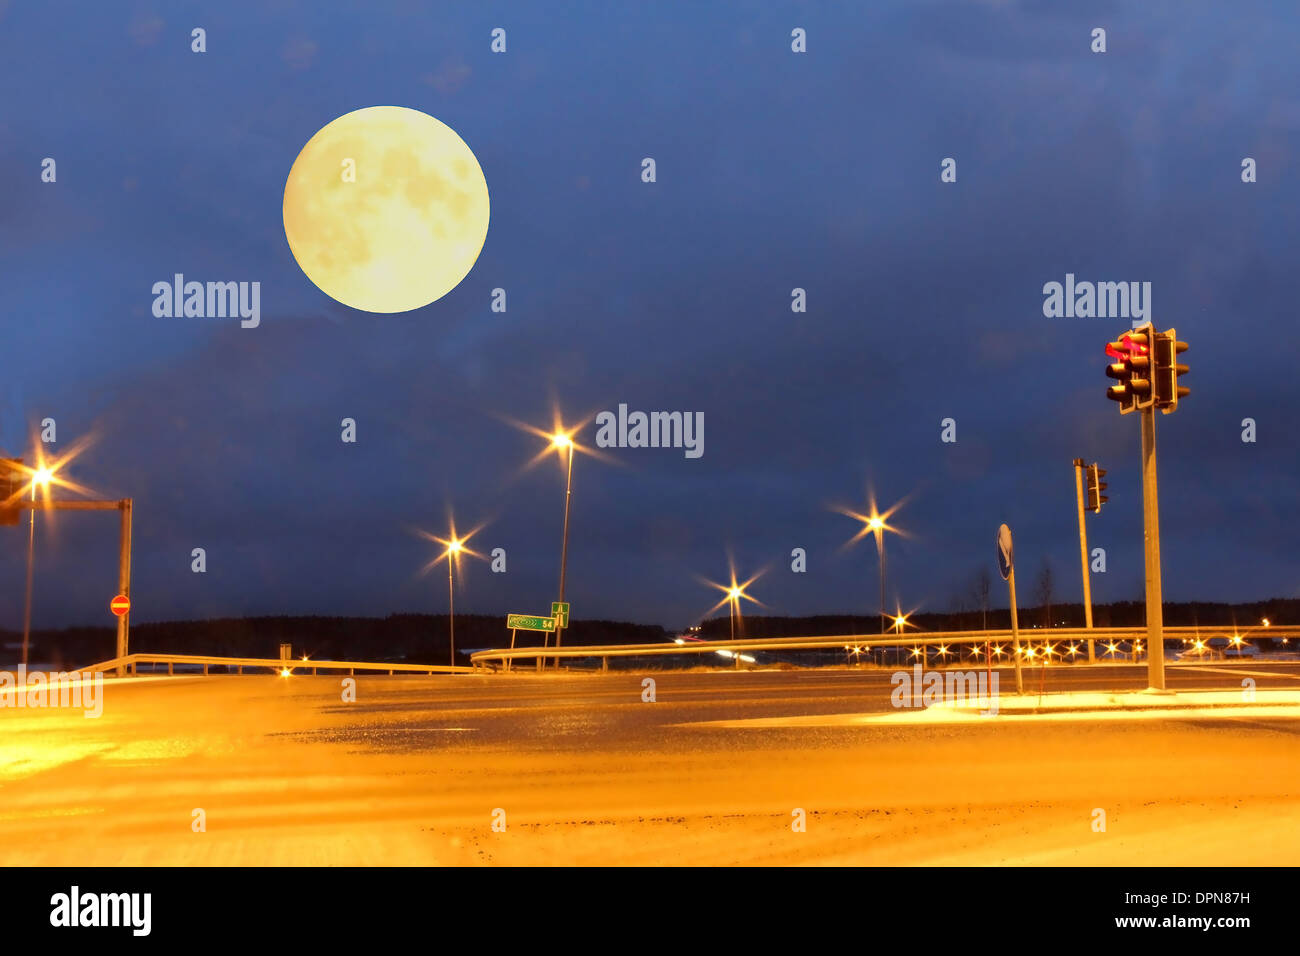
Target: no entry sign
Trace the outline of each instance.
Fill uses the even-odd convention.
[[[130,599],[125,595],[119,594],[113,598],[110,604],[110,608],[114,615],[120,617],[126,614],[130,609]]]

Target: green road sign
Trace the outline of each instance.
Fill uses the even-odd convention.
[[[551,607],[551,616],[558,618],[559,627],[568,629],[569,623],[570,602],[552,602]]]
[[[556,630],[556,621],[554,617],[520,614],[509,614],[507,618],[507,629],[520,629],[550,632]]]

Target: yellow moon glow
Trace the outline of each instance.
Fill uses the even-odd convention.
[[[285,232],[292,253],[305,274],[323,292],[339,302],[368,312],[393,313],[419,308],[441,298],[458,285],[473,267],[485,242],[489,220],[489,195],[484,175],[472,151],[453,129],[421,111],[400,107],[378,106],[347,113],[325,126],[307,142],[293,164],[285,186],[283,212]]]

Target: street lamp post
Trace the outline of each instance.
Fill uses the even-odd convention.
[[[734,646],[736,637],[735,630],[735,625],[736,613],[738,609],[738,601],[741,594],[741,589],[734,586],[728,591],[729,605],[730,627],[730,638]],[[733,646],[732,650],[734,665],[738,669],[740,662],[740,654],[738,649]]]
[[[453,537],[448,545],[449,610],[449,621],[450,665],[455,667],[454,615],[454,586],[453,571],[456,557],[462,549],[462,544],[460,540]]]
[[[573,496],[573,440],[565,434],[558,436],[560,446],[567,447],[569,455],[567,475],[564,480],[564,535],[560,540],[560,604],[564,604],[564,573],[568,566],[568,521],[569,503]],[[559,622],[555,622],[555,649],[559,651],[560,639],[565,629],[559,626]],[[555,657],[555,667],[560,667],[560,659]]]
[[[29,659],[29,649],[34,567],[34,531],[36,508],[32,507],[29,517],[29,544],[27,556],[22,655],[22,664],[25,670]],[[30,486],[30,499],[33,504],[36,500],[36,490],[38,483],[47,490],[52,474],[50,470],[42,467],[37,469],[33,474]]]
[[[448,564],[448,624],[450,665],[455,668],[454,595],[454,574],[457,560],[464,555],[479,558],[485,557],[470,548],[467,543],[480,528],[475,528],[464,534],[457,534],[454,520],[452,520],[448,538],[442,538],[428,532],[416,530],[420,536],[443,546],[444,550],[426,564],[420,573],[428,573],[440,562],[445,559]]]
[[[884,536],[886,532],[902,533],[898,528],[888,523],[891,516],[902,507],[904,502],[900,501],[882,513],[878,511],[872,495],[869,514],[862,514],[851,510],[835,509],[863,524],[850,541],[850,545],[870,534],[874,535],[877,547],[879,583],[879,602],[880,634],[885,636],[893,618],[886,613],[886,558]]]
[[[574,453],[574,443],[568,435],[558,433],[552,437],[553,446],[566,448],[568,453],[565,500],[558,602],[563,604],[565,597],[567,558],[567,544],[569,523]],[[561,647],[562,629],[558,620],[555,632],[557,650]],[[555,667],[559,667],[559,658],[556,658]]]
[[[883,636],[886,632],[885,595],[885,557],[883,532],[884,528],[884,522],[879,516],[873,516],[870,521],[870,526],[875,535],[878,548],[879,585],[879,600],[880,632]]]

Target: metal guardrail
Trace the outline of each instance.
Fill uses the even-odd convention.
[[[233,668],[242,675],[244,667],[259,669],[266,668],[278,673],[287,668],[290,672],[310,670],[314,675],[319,671],[347,671],[351,674],[360,671],[400,673],[442,674],[447,673],[466,674],[475,672],[475,668],[467,666],[435,665],[404,663],[385,663],[330,660],[226,657],[202,655],[159,654],[146,652],[132,654],[93,665],[84,669],[93,672],[121,671],[127,667],[134,676],[140,664],[166,664],[169,675],[174,674],[174,665],[202,666],[204,675],[209,674],[209,667]]]
[[[1010,643],[1014,638],[1009,630],[915,632],[898,635],[849,635],[747,639],[629,645],[605,645],[492,649],[473,652],[469,657],[474,667],[502,664],[507,668],[515,660],[535,659],[538,663],[545,659],[572,658],[599,658],[653,656],[712,653],[725,649],[739,654],[748,651],[784,651],[830,649],[892,647],[909,648],[938,644],[966,644],[990,641]],[[1128,642],[1147,639],[1146,627],[1106,628],[1039,628],[1021,629],[1018,636],[1022,644],[1065,641]],[[1196,626],[1164,627],[1164,640],[1199,639],[1206,640],[1240,634],[1247,642],[1260,637],[1300,639],[1300,626],[1276,626],[1233,629],[1230,625],[1204,627]]]

